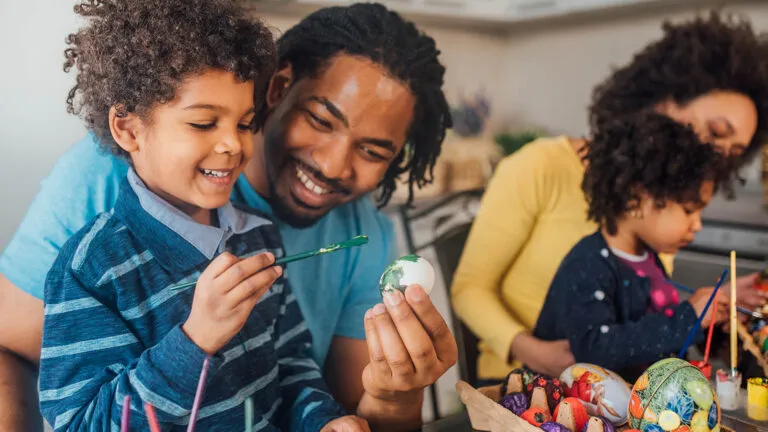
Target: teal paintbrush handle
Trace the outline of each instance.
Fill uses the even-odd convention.
[[[301,253],[276,259],[273,265],[280,265],[301,260],[351,247],[360,246],[367,244],[368,240],[367,236],[361,235],[362,236],[357,236],[349,240],[337,243],[331,244],[325,247],[315,250]],[[173,290],[179,290],[196,285],[197,281],[187,283],[178,285],[171,288]]]

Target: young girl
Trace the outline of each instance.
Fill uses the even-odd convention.
[[[244,399],[253,397],[255,430],[361,430],[364,426],[358,418],[347,417],[331,397],[309,352],[310,336],[281,267],[273,266],[275,255],[283,254],[279,231],[265,216],[236,208],[228,202],[233,185],[252,155],[255,117],[254,82],[272,74],[275,52],[271,33],[232,0],[89,0],[75,8],[87,21],[87,26],[69,38],[66,68],[78,67],[77,84],[67,100],[72,111],[79,111],[105,148],[130,160],[130,168],[112,212],[100,215],[66,242],[47,278],[45,289],[45,320],[41,358],[40,401],[43,414],[55,430],[115,430],[119,427],[126,396],[130,396],[130,430],[147,430],[143,402],[154,405],[162,430],[185,430],[190,420],[203,364],[209,364],[202,401],[196,418],[197,430],[242,430],[244,426]],[[175,289],[177,285],[198,279],[195,288]]]
[[[545,340],[567,339],[576,361],[592,363],[614,370],[631,382],[651,363],[669,354],[679,351],[704,308],[713,289],[702,289],[680,304],[678,294],[667,281],[667,275],[658,258],[659,253],[673,253],[690,242],[701,228],[700,212],[711,198],[718,183],[728,186],[724,159],[713,146],[701,143],[692,129],[662,115],[648,113],[608,125],[597,133],[588,147],[586,172],[582,186],[589,203],[588,217],[598,223],[599,230],[576,244],[562,262],[552,282],[533,335]],[[702,328],[706,327],[717,304],[704,317]]]

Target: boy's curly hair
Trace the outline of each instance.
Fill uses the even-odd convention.
[[[597,132],[587,148],[585,159],[587,165],[582,187],[589,203],[588,216],[612,235],[616,233],[616,222],[638,205],[642,193],[648,194],[660,209],[668,202],[702,204],[700,192],[704,180],[714,180],[717,186],[731,190],[732,167],[728,161],[713,145],[702,143],[692,128],[678,123],[666,116],[651,112],[644,112],[632,119],[627,117],[606,125]]]
[[[67,98],[67,112],[81,115],[89,129],[93,130],[104,147],[119,155],[126,154],[114,141],[109,129],[109,109],[114,106],[123,111],[146,115],[153,104],[170,102],[183,80],[208,68],[222,69],[234,73],[239,80],[256,82],[256,96],[265,94],[259,88],[265,86],[276,65],[276,51],[273,36],[266,26],[254,18],[237,2],[228,0],[86,0],[74,7],[75,12],[86,19],[87,25],[67,37],[69,48],[65,50],[64,72],[77,67],[76,85],[71,89]],[[256,100],[257,105],[264,102]]]
[[[659,103],[670,99],[680,105],[684,105],[696,98],[713,91],[734,91],[748,96],[757,107],[758,121],[757,131],[740,162],[744,162],[756,153],[768,135],[768,34],[756,34],[748,20],[711,11],[708,17],[700,17],[684,23],[674,24],[666,21],[663,25],[663,37],[636,54],[630,63],[614,71],[608,79],[594,89],[590,109],[589,120],[592,131],[600,130],[617,117],[634,115],[640,111],[652,108]]]

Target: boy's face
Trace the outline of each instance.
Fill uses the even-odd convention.
[[[711,200],[714,190],[714,181],[704,181],[702,185],[700,195],[703,205],[690,204],[681,204],[669,200],[663,208],[658,208],[652,199],[643,196],[640,206],[642,216],[636,219],[632,219],[635,226],[635,231],[642,241],[655,251],[659,253],[674,253],[691,243],[696,235],[702,228],[701,217],[701,211]]]
[[[128,149],[136,171],[140,177],[153,192],[199,221],[198,215],[208,215],[207,210],[220,207],[228,202],[234,183],[251,157],[253,149],[252,121],[254,116],[253,85],[251,81],[239,83],[232,73],[216,70],[210,70],[198,75],[187,78],[176,92],[175,98],[167,103],[157,105],[151,109],[147,119],[136,120],[134,148]]]

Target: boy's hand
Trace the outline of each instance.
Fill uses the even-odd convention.
[[[713,318],[713,314],[716,310],[717,314],[714,317],[715,323],[719,323],[727,319],[729,307],[729,298],[727,294],[723,292],[722,286],[716,298],[708,310],[706,315],[700,324],[702,328],[708,327]],[[712,293],[715,288],[700,288],[691,295],[687,301],[691,304],[695,311],[697,316],[701,316]]]
[[[213,355],[231,340],[242,328],[255,304],[282,273],[282,268],[278,266],[270,267],[274,261],[274,256],[270,253],[262,253],[242,260],[226,252],[214,259],[202,274],[196,285],[191,312],[182,329],[193,342],[209,355]]]
[[[370,432],[370,428],[366,420],[356,416],[351,415],[335,419],[328,423],[322,428],[320,432]]]

